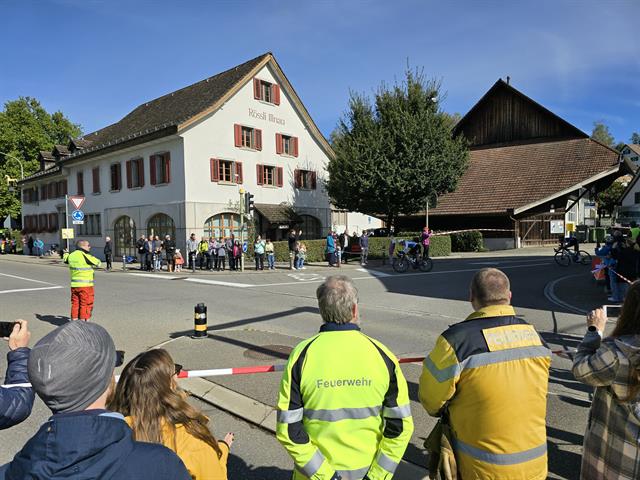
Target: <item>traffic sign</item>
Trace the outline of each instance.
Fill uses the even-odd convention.
[[[84,221],[82,220],[74,220],[73,219],[72,224],[77,225],[83,225],[84,223]]]
[[[84,212],[83,212],[80,210],[74,210],[71,215],[73,220],[76,221],[83,221],[85,216]]]
[[[242,246],[242,249],[243,253],[246,253],[248,249],[248,243],[245,241]]]
[[[62,230],[61,228],[62,234],[62,239],[73,239],[74,237],[74,229],[72,228],[63,228]]]
[[[69,196],[68,198],[74,206],[76,210],[79,210],[84,203],[85,201],[85,197],[83,196]]]

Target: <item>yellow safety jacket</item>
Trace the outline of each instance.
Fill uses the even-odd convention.
[[[454,437],[453,443],[461,479],[542,480],[547,478],[546,400],[551,353],[533,327],[515,316],[514,308],[506,304],[481,308],[462,322],[452,326],[439,337],[432,352],[426,357],[419,387],[419,400],[431,416],[438,416],[447,410]]]
[[[277,438],[293,458],[295,464],[294,479],[330,480],[336,473],[346,480],[359,480],[366,476],[371,480],[391,479],[403,455],[413,431],[413,427],[406,381],[395,357],[385,346],[361,333],[358,326],[351,323],[343,325],[328,323],[322,326],[319,334],[300,343],[291,353],[282,380],[279,394],[277,418]]]
[[[69,267],[71,278],[71,287],[92,287],[94,284],[94,269],[99,268],[101,263],[99,259],[95,257],[83,250],[78,249],[70,253],[65,253],[63,256],[63,262],[69,265]]]

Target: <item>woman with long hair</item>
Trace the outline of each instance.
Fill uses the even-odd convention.
[[[634,282],[629,289],[614,329],[607,338],[602,339],[608,316],[602,308],[594,310],[587,315],[587,332],[577,351],[572,370],[576,379],[583,383],[596,387],[590,411],[588,424],[584,439],[581,473],[581,479],[640,479],[640,380],[640,282]]]
[[[176,379],[181,367],[175,364],[165,349],[155,349],[140,354],[128,363],[122,373],[114,395],[109,404],[109,409],[125,414],[125,419],[132,429],[134,440],[162,444],[173,450],[182,460],[192,477],[197,480],[227,480],[227,458],[234,439],[232,433],[227,434],[224,441],[215,440],[208,427],[209,419],[188,403],[186,394],[177,388]]]

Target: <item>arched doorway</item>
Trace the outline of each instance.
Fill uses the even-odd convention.
[[[206,237],[212,237],[216,238],[223,237],[230,237],[233,233],[237,238],[241,227],[240,216],[232,213],[223,213],[221,214],[215,215],[206,220],[204,226],[204,233]]]
[[[153,236],[157,235],[162,239],[164,239],[165,235],[170,235],[175,241],[175,225],[173,219],[167,215],[162,213],[159,213],[154,215],[148,220],[147,225],[147,234]]]
[[[300,228],[302,231],[302,239],[309,240],[318,239],[322,238],[321,225],[320,221],[317,218],[310,215],[300,215],[302,222]]]
[[[134,220],[127,216],[121,216],[115,221],[114,228],[114,238],[113,240],[115,248],[114,254],[116,257],[124,255],[136,256],[137,253],[135,244],[136,242],[136,228]]]

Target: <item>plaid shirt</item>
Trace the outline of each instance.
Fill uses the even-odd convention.
[[[640,368],[640,336],[622,336],[616,339],[608,338],[602,341],[598,332],[588,332],[579,347],[575,357],[572,371],[576,379],[588,385],[596,387],[584,440],[581,473],[581,479],[604,479],[608,480],[640,478],[640,398],[638,394],[638,368]],[[633,401],[627,401],[630,395],[634,395]]]

